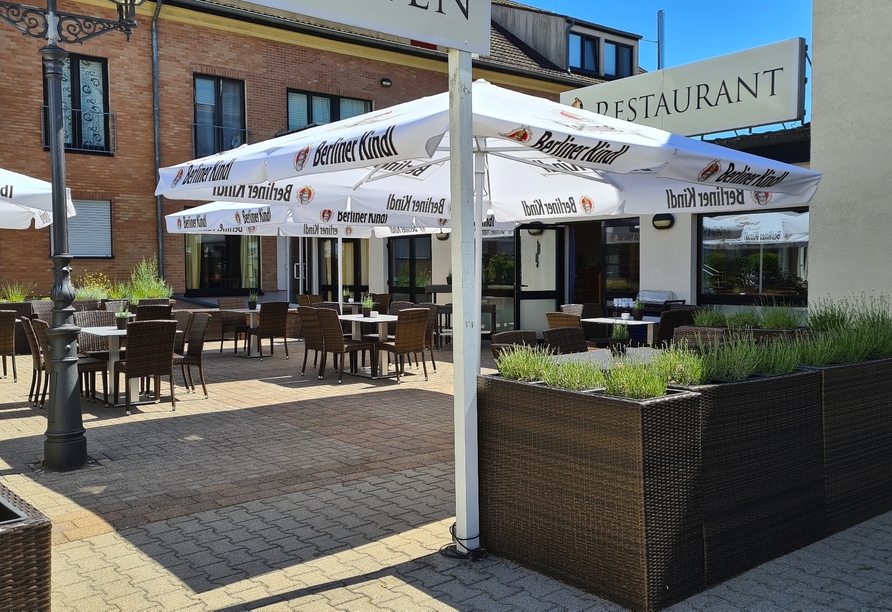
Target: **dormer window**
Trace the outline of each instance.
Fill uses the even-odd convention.
[[[632,47],[608,41],[605,41],[604,50],[604,76],[619,78],[627,77],[632,75]]]
[[[568,63],[571,70],[575,70],[581,72],[588,72],[594,74],[598,73],[598,59],[597,55],[598,39],[593,37],[572,33],[569,36],[569,54]]]

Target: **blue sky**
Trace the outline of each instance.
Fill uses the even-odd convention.
[[[665,68],[797,37],[804,37],[811,47],[811,0],[748,0],[739,3],[701,2],[687,0],[517,0],[524,4],[640,35],[646,40],[655,42],[657,35],[657,12],[662,9],[665,13]],[[640,46],[640,65],[648,71],[657,70],[657,44],[641,41]]]

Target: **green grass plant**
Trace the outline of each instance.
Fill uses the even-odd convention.
[[[605,374],[599,364],[582,361],[552,361],[543,373],[543,379],[546,385],[561,388],[580,391],[604,388],[605,384]]]
[[[14,281],[3,284],[0,288],[0,301],[12,303],[16,303],[25,302],[32,293],[33,289],[33,285]]]
[[[796,370],[801,363],[800,344],[797,339],[784,337],[765,344],[761,345],[761,358],[758,367],[758,373],[770,375],[777,375],[790,373]]]
[[[671,384],[687,386],[696,386],[706,382],[703,360],[699,353],[684,346],[675,345],[663,350],[656,357],[651,360],[650,367],[656,369]]]
[[[611,338],[617,340],[624,340],[630,337],[628,326],[623,324],[613,324],[611,332]]]
[[[694,325],[702,327],[727,327],[727,317],[725,314],[713,309],[707,308],[702,308],[694,313]]]
[[[741,310],[727,315],[727,327],[731,329],[750,329],[763,327],[763,321],[760,313],[752,310]]]
[[[501,375],[506,378],[523,381],[534,381],[543,380],[545,372],[553,363],[552,354],[549,350],[539,347],[531,347],[523,345],[519,345],[501,352],[496,361],[497,366]]]
[[[744,333],[734,332],[729,332],[720,344],[705,352],[703,356],[704,379],[708,381],[733,381],[746,379],[758,371],[764,346],[757,345],[753,337]]]
[[[611,395],[635,399],[646,399],[664,396],[668,388],[668,381],[661,370],[640,362],[625,362],[617,361],[612,364],[606,375],[605,384],[606,392]]]
[[[159,298],[170,298],[173,294],[173,289],[165,280],[159,277],[157,257],[153,255],[151,258],[143,258],[136,265],[132,271],[129,283],[129,297],[138,299]]]
[[[812,330],[825,331],[840,329],[851,323],[851,313],[848,301],[837,301],[827,298],[817,298],[814,303],[809,305],[806,319],[808,328]]]
[[[783,329],[787,330],[794,329],[798,329],[802,324],[802,316],[798,310],[792,307],[779,305],[774,305],[770,306],[763,306],[761,310],[762,326],[767,329]]]

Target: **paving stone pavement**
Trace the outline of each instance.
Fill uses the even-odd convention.
[[[311,371],[300,377],[304,345],[290,340],[291,358],[286,360],[280,345],[271,358],[243,360],[209,342],[205,357],[210,399],[186,392],[177,373],[177,411],[171,412],[165,382],[161,404],[140,405],[129,418],[121,409],[81,400],[91,466],[65,474],[40,472],[46,423],[45,412],[26,403],[30,379],[25,356],[19,356],[19,381],[0,380],[0,480],[53,520],[52,598],[54,611],[233,611],[244,610],[359,611],[372,610],[549,611],[618,611],[621,607],[490,555],[477,563],[444,557],[437,550],[450,542],[449,527],[454,521],[454,468],[452,418],[452,356],[449,348],[437,352],[437,372],[425,377],[414,368],[399,386],[391,379],[374,381],[345,375],[343,385],[330,370],[320,382]],[[892,516],[891,512],[764,565],[671,607],[671,611],[756,610],[892,610]],[[494,366],[485,342],[481,356],[485,372]],[[0,609],[15,609],[15,602],[0,602]]]

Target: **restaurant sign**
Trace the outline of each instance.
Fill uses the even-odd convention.
[[[713,133],[803,119],[805,114],[805,41],[802,37],[788,40],[710,59],[561,93],[561,103],[580,105],[590,111],[688,136]]]
[[[491,0],[364,0],[360,2],[356,0],[250,0],[251,3],[338,23],[415,40],[422,42],[489,56],[490,49]]]

